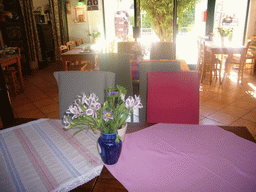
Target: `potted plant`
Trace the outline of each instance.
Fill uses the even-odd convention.
[[[99,32],[94,31],[92,34],[93,40],[93,42],[97,42],[98,41],[100,36],[101,36],[101,33]]]
[[[233,28],[229,28],[219,27],[217,29],[221,37],[222,45],[224,42],[224,40],[227,36],[228,38],[228,40],[231,41],[232,40],[233,32]]]
[[[122,142],[118,133],[118,129],[122,127],[133,110],[137,108],[142,108],[140,97],[135,95],[135,98],[130,96],[125,100],[126,89],[118,84],[116,87],[106,89],[106,98],[105,102],[101,105],[98,101],[98,97],[93,93],[88,96],[85,95],[79,96],[67,110],[63,118],[64,129],[70,129],[74,127],[78,128],[79,130],[75,132],[75,134],[87,128],[94,131],[99,130],[102,132],[102,136],[98,140],[101,150],[100,154],[104,163],[109,164],[113,164],[117,162],[121,152]]]

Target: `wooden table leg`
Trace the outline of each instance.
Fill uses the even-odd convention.
[[[63,57],[62,59],[62,63],[64,71],[68,71],[67,62]]]
[[[17,63],[19,72],[19,76],[21,81],[22,88],[24,91],[24,84],[22,72],[21,65],[20,56],[17,60]]]
[[[210,58],[211,56],[210,61],[210,86],[212,82],[212,75],[214,63],[215,57],[215,53],[212,51],[210,55],[211,55]]]

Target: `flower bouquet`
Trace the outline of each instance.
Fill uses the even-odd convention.
[[[94,131],[98,129],[102,131],[102,135],[98,140],[98,145],[99,153],[104,163],[110,165],[115,164],[118,160],[120,156],[122,147],[122,140],[120,140],[120,136],[118,134],[118,129],[122,127],[133,110],[137,108],[142,108],[142,105],[140,101],[140,97],[135,95],[135,98],[130,96],[125,100],[126,89],[118,84],[115,88],[110,88],[106,89],[106,101],[101,105],[98,101],[98,97],[93,93],[87,97],[84,93],[81,97],[80,95],[67,110],[63,118],[63,123],[66,129],[70,129],[74,127],[80,128],[74,133],[76,134],[86,128],[92,129]]]
[[[221,37],[228,37],[229,40],[233,39],[232,38],[233,32],[233,28],[228,28],[218,27],[217,29]]]
[[[126,121],[134,109],[141,108],[143,107],[140,100],[140,97],[135,95],[135,98],[129,96],[125,101],[125,95],[127,92],[125,88],[119,85],[114,88],[106,88],[106,101],[101,105],[98,101],[98,97],[93,93],[88,96],[85,95],[79,96],[67,110],[63,118],[64,129],[70,129],[74,127],[80,128],[74,133],[76,134],[84,129],[89,128],[93,130],[100,130],[107,134],[111,134],[116,133],[119,128],[126,123]],[[116,141],[119,142],[119,137],[117,134]]]
[[[99,39],[101,35],[101,33],[99,32],[94,31],[91,35],[93,38],[93,42],[97,42]]]

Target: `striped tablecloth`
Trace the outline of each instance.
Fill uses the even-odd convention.
[[[68,131],[64,130],[60,120],[46,119],[41,119],[35,121],[11,128],[0,131],[0,191],[33,191],[37,192],[42,191],[68,191],[91,180],[100,174],[103,167],[103,163],[97,149],[97,140],[101,133],[95,134],[91,131],[87,131],[85,130],[73,136],[73,133],[77,130],[73,129]]]

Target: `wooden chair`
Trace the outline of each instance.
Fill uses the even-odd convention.
[[[68,69],[70,71],[85,71],[87,67],[87,63],[83,62],[77,62],[79,61],[73,62],[68,61],[68,65],[67,63]],[[69,45],[61,45],[59,48],[60,52],[61,53],[59,54],[64,53],[70,50],[68,46]]]
[[[214,64],[211,69],[210,53],[206,50],[205,45],[205,41],[204,39],[200,39],[199,45],[198,56],[199,56],[198,61],[199,59],[198,67],[200,74],[201,84],[207,78],[205,77],[209,77],[212,72],[215,79],[216,80],[217,80],[219,76],[219,80],[220,79],[221,73],[220,67],[221,63],[220,59],[216,58],[215,57]]]
[[[80,46],[79,45],[83,44],[83,40],[81,39],[77,39],[76,42],[76,46]]]
[[[18,75],[19,71],[16,64],[11,65],[7,66],[6,66],[4,71],[6,78],[6,82],[14,91],[14,92],[16,96],[20,86],[22,89],[22,84],[21,80]],[[16,54],[20,55],[20,48],[18,47],[10,47],[6,49],[9,50],[10,53],[8,54]]]
[[[196,69],[199,73],[200,71],[200,75],[202,72],[202,68],[204,60],[204,48],[202,42],[203,44],[204,39],[202,37],[198,37],[197,41],[198,55],[198,59]]]
[[[248,48],[245,60],[244,72],[248,72],[250,75],[254,75],[255,66],[256,58],[256,37],[252,37],[248,39],[250,42],[251,40],[251,42]],[[236,55],[233,55],[233,60],[236,60],[236,63],[238,63],[240,59],[240,57],[241,55],[234,54]]]
[[[246,63],[246,60],[247,52],[251,43],[251,41],[250,39],[247,43],[246,48],[241,52],[240,56],[232,56],[230,59],[229,56],[226,60],[225,65],[225,74],[223,78],[223,81],[226,76],[230,76],[231,71],[235,72],[236,70],[237,74],[237,83],[238,85],[241,81],[241,85],[243,81],[244,68]]]
[[[69,51],[70,50],[76,47],[76,42],[74,41],[70,41],[65,44],[69,47]]]
[[[198,72],[171,71],[155,71],[153,72],[149,72],[147,82],[148,80],[147,97],[147,123],[163,123],[186,124],[199,124],[199,95],[200,77]]]
[[[256,58],[256,37],[252,37],[251,39],[250,37],[251,42],[249,46],[247,51],[246,60],[244,68],[245,73],[246,72],[248,71],[250,75],[254,75],[255,68]]]

